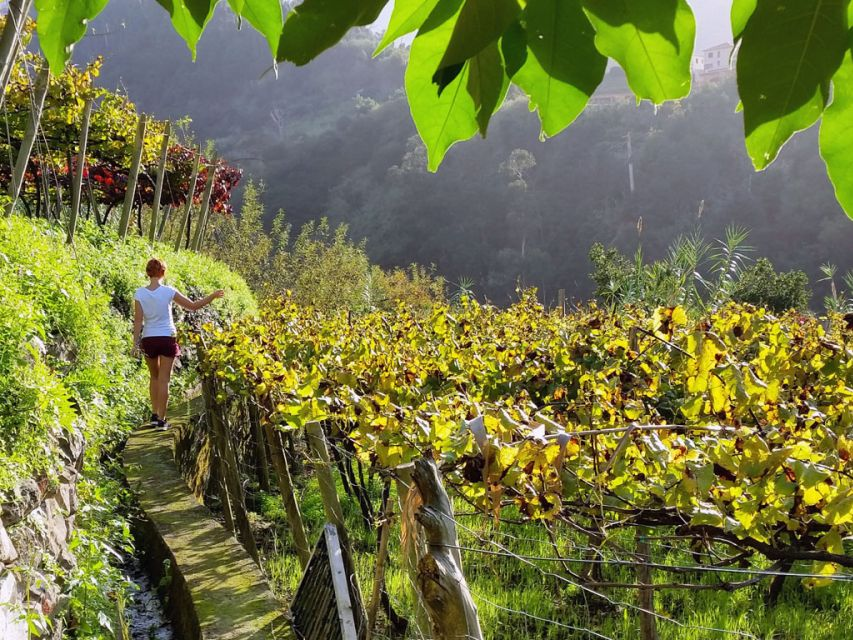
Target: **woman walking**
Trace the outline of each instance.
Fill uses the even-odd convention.
[[[145,357],[150,375],[149,390],[152,408],[151,423],[162,429],[166,429],[170,426],[166,419],[169,394],[169,387],[174,361],[180,354],[180,349],[176,339],[176,330],[172,315],[172,306],[173,302],[190,311],[195,311],[204,307],[225,294],[222,290],[218,290],[197,301],[190,300],[175,289],[161,283],[166,273],[166,266],[164,262],[153,257],[146,265],[146,273],[150,281],[148,285],[137,289],[134,296],[134,318],[133,335],[134,353],[138,354],[140,348]]]

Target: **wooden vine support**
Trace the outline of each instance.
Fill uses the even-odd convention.
[[[367,612],[367,619],[366,640],[372,640],[378,610],[380,603],[382,590],[384,586],[384,580],[390,533],[393,516],[393,508],[388,489],[390,488],[386,481],[386,488],[385,495],[386,499],[380,526],[378,554],[374,573],[373,586]]]
[[[163,210],[163,214],[159,223],[159,227],[155,239],[158,243],[162,240],[172,209],[172,205],[167,205],[165,209]]]
[[[201,209],[197,223],[194,237],[192,243],[192,250],[199,252],[202,243],[204,231],[206,226],[209,214],[210,201],[213,187],[217,163],[215,155],[211,160],[209,165],[204,189],[202,197]]]
[[[180,250],[184,233],[189,223],[189,219],[194,197],[199,168],[201,153],[200,148],[197,147],[195,151],[195,158],[189,183],[183,215],[180,223],[175,241],[174,248],[176,252]]]
[[[342,508],[339,500],[332,470],[332,464],[324,431],[321,422],[309,422],[305,428],[309,446],[315,458],[313,465],[318,482],[327,522],[335,525],[341,538],[341,545],[346,547],[345,557],[352,558],[352,550],[346,531]],[[363,604],[360,598],[352,606],[357,609],[355,616],[357,620],[366,621],[366,613],[363,608]],[[354,568],[348,565],[347,570],[350,579],[354,584],[354,589],[360,593]]]
[[[70,216],[68,225],[66,242],[70,244],[73,240],[79,215],[81,202],[83,176],[85,171],[89,126],[93,102],[91,98],[86,101],[83,113],[76,170],[73,177],[72,188],[72,199]]]
[[[640,612],[640,640],[659,640],[654,612],[654,590],[649,588],[642,588],[638,591]],[[640,559],[636,569],[637,579],[640,584],[647,585],[652,584],[651,569],[647,563],[651,561],[651,548],[646,536],[650,533],[643,528],[638,528],[636,532],[636,551]]]
[[[11,76],[11,72],[20,49],[21,41],[21,36],[26,19],[32,5],[32,0],[9,0],[9,7],[6,16],[6,22],[0,40],[0,81],[0,106],[5,102],[5,91]]]
[[[270,451],[270,455],[277,477],[280,494],[284,504],[293,541],[300,563],[303,569],[307,566],[311,555],[311,549],[307,539],[303,522],[296,497],[296,493],[292,481],[288,462],[284,451],[281,434],[268,422],[264,428]]]
[[[165,124],[158,163],[156,182],[149,229],[149,242],[153,243],[156,239],[158,218],[160,213],[160,204],[166,173],[166,165],[168,154],[171,129],[171,125],[168,120]]]
[[[469,640],[482,640],[483,636],[478,618],[477,610],[463,573],[455,522],[451,502],[441,482],[437,466],[432,458],[424,457],[415,461],[412,479],[422,499],[422,505],[414,516],[426,535],[427,551],[418,562],[417,584],[425,607],[430,618],[434,640],[455,640],[462,638]]]
[[[226,520],[232,530],[255,561],[259,563],[259,553],[252,533],[239,474],[237,460],[222,411],[222,407],[216,402],[217,388],[215,380],[207,379],[203,383],[203,391],[213,433],[215,449],[220,463],[220,471],[224,489],[221,494]]]
[[[6,209],[6,215],[11,215],[19,197],[25,171],[30,160],[30,156],[38,131],[45,99],[49,86],[50,72],[46,63],[38,73],[35,84],[35,92],[33,105],[25,134],[18,152],[8,192],[10,199]]]
[[[134,145],[133,155],[131,167],[129,173],[122,213],[119,226],[119,236],[123,241],[126,237],[128,232],[132,208],[135,199],[138,177],[144,146],[144,140],[147,123],[146,115],[142,114],[139,118]]]

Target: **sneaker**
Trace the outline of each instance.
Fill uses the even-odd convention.
[[[164,419],[158,419],[156,425],[157,431],[166,431],[170,429],[172,425]]]
[[[148,424],[155,426],[159,423],[160,419],[158,415],[156,413],[152,413],[150,418]]]

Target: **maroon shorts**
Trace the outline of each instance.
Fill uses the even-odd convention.
[[[180,348],[175,337],[167,336],[155,336],[142,339],[140,345],[142,350],[146,357],[153,359],[159,357],[175,358],[181,355]]]

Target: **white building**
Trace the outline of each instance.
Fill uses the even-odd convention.
[[[730,43],[723,43],[704,50],[694,58],[695,63],[697,58],[701,59],[701,67],[694,67],[697,72],[704,73],[724,72],[729,71],[734,67],[735,60],[732,56],[734,46]]]

